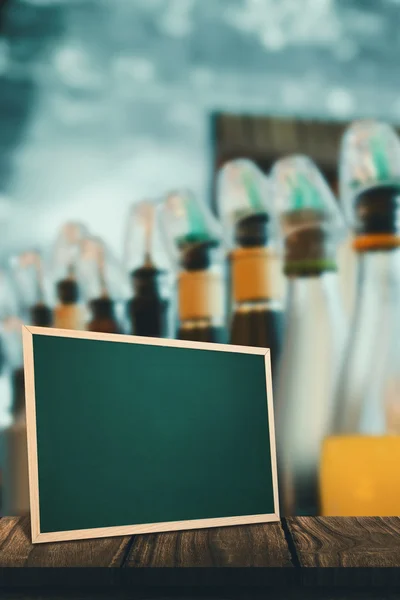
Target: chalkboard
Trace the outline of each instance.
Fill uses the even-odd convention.
[[[264,349],[32,327],[23,327],[32,539],[33,543],[273,521],[279,520],[274,427],[269,349]]]

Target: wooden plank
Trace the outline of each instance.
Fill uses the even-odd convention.
[[[337,591],[305,588],[287,589],[282,594],[282,588],[257,591],[251,590],[250,595],[248,590],[229,590],[217,588],[207,588],[201,593],[200,600],[208,600],[256,600],[297,600],[399,600],[398,592],[382,590],[377,593],[372,591],[355,591],[354,588],[341,589]],[[81,589],[67,590],[48,590],[39,592],[35,589],[24,589],[19,591],[7,590],[7,600],[111,600],[132,600],[132,598],[140,598],[140,600],[165,600],[173,598],[175,600],[185,600],[199,597],[198,593],[194,596],[192,587],[185,589],[176,588],[167,592],[160,590],[147,590],[117,589],[113,589],[111,594],[109,589],[99,589],[87,591]]]
[[[295,547],[300,566],[305,567],[353,567],[366,568],[389,567],[400,567],[400,518],[396,517],[387,518],[369,517],[356,518],[328,517],[295,517],[286,519],[287,525]]]
[[[119,537],[73,542],[53,543],[33,545],[31,541],[30,521],[28,517],[21,518],[5,517],[0,520],[0,567],[21,567],[26,566],[35,567],[118,567],[122,565],[131,537]]]
[[[277,523],[268,524],[204,529],[181,532],[171,532],[153,535],[141,535],[136,537],[128,555],[125,567],[256,567],[291,567],[290,555],[281,525]]]

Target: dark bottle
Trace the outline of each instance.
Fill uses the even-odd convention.
[[[215,256],[219,249],[218,241],[195,243],[182,248],[181,269],[178,278],[178,294],[179,318],[178,339],[220,343],[227,343],[227,334],[224,322],[224,283],[221,266]]]
[[[168,320],[169,300],[161,295],[160,290],[165,272],[154,267],[151,263],[133,271],[131,275],[133,284],[134,296],[128,303],[128,313],[131,326],[131,333],[142,336],[159,337],[168,337],[169,322]]]
[[[127,302],[127,312],[130,325],[130,332],[134,335],[156,337],[168,337],[170,329],[169,266],[166,259],[166,252],[162,244],[157,217],[157,205],[148,199],[133,205],[128,223],[125,251],[125,260],[130,273],[133,291],[133,297]]]
[[[31,319],[32,324],[36,326],[47,327],[51,327],[53,324],[53,313],[51,309],[47,305],[43,303],[37,303],[32,307],[30,311]]]
[[[191,192],[182,191],[168,195],[163,204],[162,213],[164,229],[176,267],[176,285],[178,318],[177,337],[183,340],[223,343],[227,341],[225,322],[225,282],[222,259],[221,236],[219,224],[204,204],[199,202]]]
[[[269,218],[267,214],[260,214],[245,218],[238,223],[236,234],[237,248],[230,254],[231,266],[232,294],[234,302],[230,341],[234,344],[269,348],[271,352],[271,367],[274,376],[280,356],[283,336],[284,316],[280,267],[280,263],[275,253],[267,247],[268,239],[267,229]]]
[[[103,297],[90,300],[89,305],[92,317],[87,326],[88,331],[107,333],[121,333],[120,328],[115,316],[114,305],[111,299],[105,296]]]
[[[225,164],[219,175],[218,203],[227,237],[232,249],[229,256],[230,278],[230,295],[232,302],[232,312],[230,332],[230,342],[235,345],[243,345],[270,348],[271,353],[271,365],[274,378],[280,356],[283,334],[284,317],[283,300],[284,289],[280,258],[274,248],[276,234],[274,230],[271,212],[268,207],[271,193],[266,176],[250,161],[240,159]]]

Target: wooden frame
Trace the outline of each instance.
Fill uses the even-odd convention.
[[[155,338],[115,334],[109,334],[28,326],[23,326],[22,330],[24,359],[28,458],[32,543],[53,542],[148,533],[247,524],[279,521],[280,517],[279,510],[274,419],[270,350],[261,348]],[[274,506],[274,513],[268,514],[159,523],[109,527],[45,533],[40,532],[37,440],[33,342],[33,335],[40,335],[136,344],[173,347],[262,355],[265,357],[265,365],[271,460]]]

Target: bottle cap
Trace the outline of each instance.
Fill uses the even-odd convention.
[[[333,193],[313,162],[309,158],[302,156],[291,156],[276,162],[271,173],[275,200],[285,242],[285,274],[304,273],[308,270],[314,272],[322,270],[331,270],[335,268],[335,246],[345,231],[343,219]]]
[[[340,185],[343,208],[348,221],[356,235],[354,246],[356,250],[363,250],[395,247],[400,245],[400,139],[393,128],[384,123],[373,121],[356,121],[346,131],[342,140],[340,167]]]
[[[221,217],[227,242],[230,247],[237,245],[246,247],[266,245],[277,241],[277,228],[270,206],[272,193],[270,181],[252,161],[245,159],[237,159],[226,163],[220,170],[218,177],[217,195],[219,212]]]
[[[57,283],[57,290],[58,296],[60,300],[63,304],[74,304],[78,302],[79,298],[79,294],[78,285],[75,279],[63,279]]]
[[[192,271],[197,263],[200,268],[208,268],[211,258],[216,261],[220,259],[221,229],[219,223],[205,204],[201,202],[190,192],[183,191],[170,193],[163,202],[161,209],[161,222],[170,255],[175,264]]]
[[[166,276],[166,272],[159,269],[151,265],[146,265],[134,270],[131,275],[135,297],[145,297],[164,296],[165,292]]]
[[[31,321],[33,325],[41,327],[51,327],[53,323],[53,315],[52,311],[49,307],[42,303],[39,303],[30,308]]]
[[[216,252],[218,258],[218,252],[219,246],[218,241],[214,240],[207,241],[198,243],[194,243],[183,247],[182,252],[181,264],[183,268],[189,271],[193,271],[206,270],[217,261],[215,259]]]
[[[112,300],[108,298],[104,297],[102,298],[97,298],[90,301],[90,307],[93,313],[95,319],[107,319],[114,320],[114,308]]]
[[[349,223],[353,228],[357,229],[359,216],[356,209],[356,199],[361,193],[376,186],[382,189],[382,201],[384,205],[387,197],[383,190],[384,187],[397,188],[400,184],[400,139],[392,127],[384,123],[370,120],[372,121],[357,121],[351,124],[345,132],[342,139],[339,167],[340,195],[344,212]],[[377,195],[373,201],[377,203]]]
[[[235,237],[237,245],[241,247],[258,247],[267,245],[269,237],[269,226],[270,218],[268,214],[264,213],[265,214],[256,214],[245,217],[238,221],[235,230]]]

